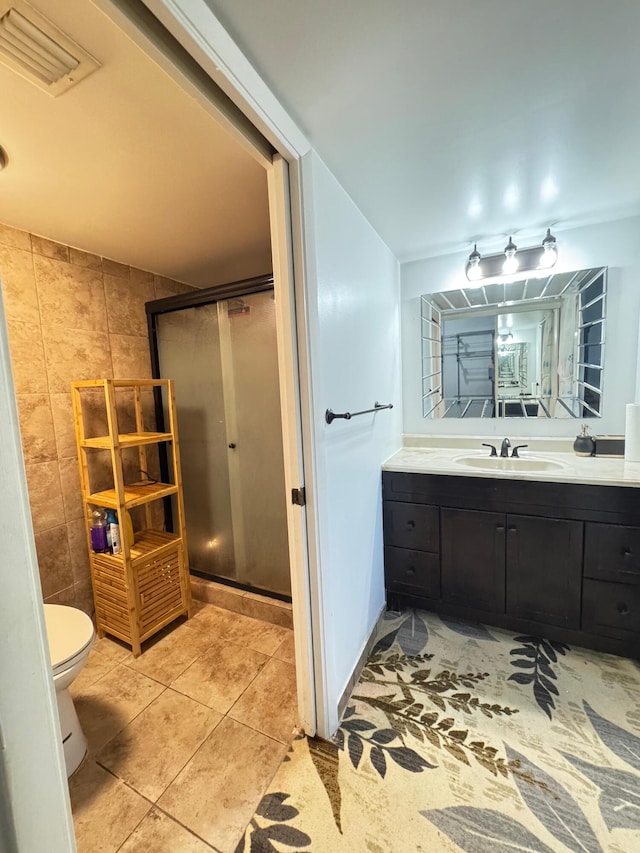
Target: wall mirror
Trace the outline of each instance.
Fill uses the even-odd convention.
[[[422,410],[424,418],[593,418],[602,416],[607,276],[605,267],[513,280],[421,295],[422,373]]]

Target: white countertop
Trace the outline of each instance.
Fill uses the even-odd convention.
[[[495,459],[487,464],[499,466],[494,468],[475,467],[485,465],[484,460],[489,460],[490,448],[481,447],[481,441],[493,444],[500,453],[501,440],[473,437],[463,438],[451,437],[448,441],[439,435],[434,441],[423,437],[419,443],[411,436],[407,446],[388,459],[382,466],[384,471],[411,473],[422,473],[474,477],[572,483],[598,485],[640,487],[640,463],[630,463],[615,457],[578,457],[570,450],[573,441],[545,439],[514,439],[511,444],[529,444],[529,448],[519,451],[520,459]],[[532,466],[549,464],[550,470],[527,470],[527,465]]]

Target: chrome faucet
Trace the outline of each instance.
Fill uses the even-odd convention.
[[[511,445],[509,438],[504,438],[502,442],[500,453],[500,458],[508,458],[509,454],[509,449]]]

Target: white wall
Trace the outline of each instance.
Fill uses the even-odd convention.
[[[558,239],[559,257],[556,272],[603,266],[608,266],[608,285],[603,406],[604,417],[591,421],[592,429],[599,434],[620,434],[624,432],[625,404],[636,400],[636,380],[637,371],[640,312],[640,216],[566,230],[553,229]],[[404,432],[408,434],[437,434],[498,436],[508,432],[510,436],[573,436],[579,431],[575,420],[520,419],[464,420],[422,418],[421,391],[420,294],[460,288],[467,283],[464,271],[467,252],[408,263],[401,266],[402,319],[402,359],[404,414]]]
[[[383,553],[381,511],[381,463],[401,446],[401,389],[399,319],[399,263],[317,155],[312,152],[303,158],[302,171],[307,259],[308,336],[311,353],[312,400],[315,441],[317,520],[320,557],[319,598],[321,624],[314,626],[315,640],[321,644],[325,673],[325,721],[319,720],[320,733],[332,732],[337,724],[337,705],[384,604]],[[326,424],[323,416],[327,407],[339,412],[371,408],[375,401],[394,404],[394,409]]]

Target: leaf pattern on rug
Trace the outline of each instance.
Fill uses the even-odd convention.
[[[284,802],[291,795],[281,792],[266,794],[262,799],[249,825],[247,834],[241,839],[234,853],[279,853],[279,849],[273,845],[272,841],[290,848],[299,850],[311,844],[311,839],[306,833],[286,823],[299,815],[299,810]],[[263,826],[258,823],[257,816],[272,822]],[[245,845],[248,840],[251,846]]]
[[[617,828],[637,830],[640,825],[640,777],[629,772],[592,764],[562,751],[564,757],[585,776],[591,780],[600,790],[599,803],[600,812],[608,829],[612,830]]]
[[[427,810],[419,813],[434,824],[466,853],[519,853],[553,853],[553,851],[524,826],[514,819],[495,810],[461,806],[436,810]]]
[[[575,853],[602,853],[602,848],[578,803],[559,782],[507,744],[506,748],[507,756],[511,762],[518,762],[522,771],[543,784],[531,785],[526,779],[525,775],[515,774],[515,781],[522,797],[529,809],[555,838]]]
[[[497,638],[490,633],[485,626],[479,623],[471,623],[440,614],[439,617],[441,621],[446,627],[455,632],[469,638],[494,642],[498,642]]]
[[[426,769],[434,769],[436,765],[430,764],[414,750],[406,746],[403,736],[397,730],[376,728],[375,724],[360,717],[354,717],[355,707],[351,706],[346,713],[342,725],[334,737],[337,748],[346,751],[354,768],[358,769],[366,747],[371,764],[381,778],[385,778],[389,759],[405,770],[415,773],[419,773]],[[401,743],[390,746],[395,740]]]
[[[640,771],[640,738],[601,716],[596,713],[587,702],[583,701],[584,708],[593,726],[600,738],[606,746],[626,763],[636,770]]]
[[[552,719],[551,709],[555,710],[555,704],[553,696],[558,696],[559,692],[555,683],[557,676],[552,667],[552,663],[557,663],[559,654],[564,656],[571,647],[563,643],[530,636],[518,636],[513,639],[523,645],[511,650],[510,655],[519,657],[511,661],[511,666],[530,671],[514,673],[507,679],[521,685],[533,684],[533,694],[539,707]]]
[[[339,751],[337,746],[329,741],[325,741],[318,738],[308,738],[309,753],[313,764],[324,787],[330,802],[334,821],[338,830],[342,835],[341,814],[341,794],[338,776],[339,762]]]
[[[393,643],[397,641],[403,653],[410,656],[419,655],[424,649],[428,641],[428,631],[426,623],[416,612],[410,612],[399,625],[381,638],[374,646],[373,653],[378,654],[389,650]]]
[[[395,654],[391,655],[372,655],[361,677],[361,682],[389,686],[394,690],[391,694],[371,696],[359,693],[352,698],[384,713],[390,728],[378,730],[378,741],[384,737],[390,743],[395,735],[399,737],[406,748],[405,736],[444,750],[461,763],[469,765],[470,756],[494,776],[508,777],[510,773],[521,773],[518,763],[509,762],[498,754],[498,749],[479,739],[473,739],[468,729],[456,727],[454,718],[446,715],[447,710],[469,714],[479,712],[489,718],[517,713],[517,709],[481,701],[479,697],[472,694],[480,682],[489,677],[489,673],[470,673],[456,674],[446,669],[434,674],[431,669],[422,667],[433,655],[414,657]],[[339,731],[335,742],[344,749],[345,739],[352,763],[356,769],[362,756],[362,747],[356,736],[356,730],[363,731],[375,728],[374,724],[359,718],[342,723],[348,734]],[[381,746],[372,750],[371,763],[383,777],[386,765]],[[425,710],[425,701],[436,707],[437,711]]]

